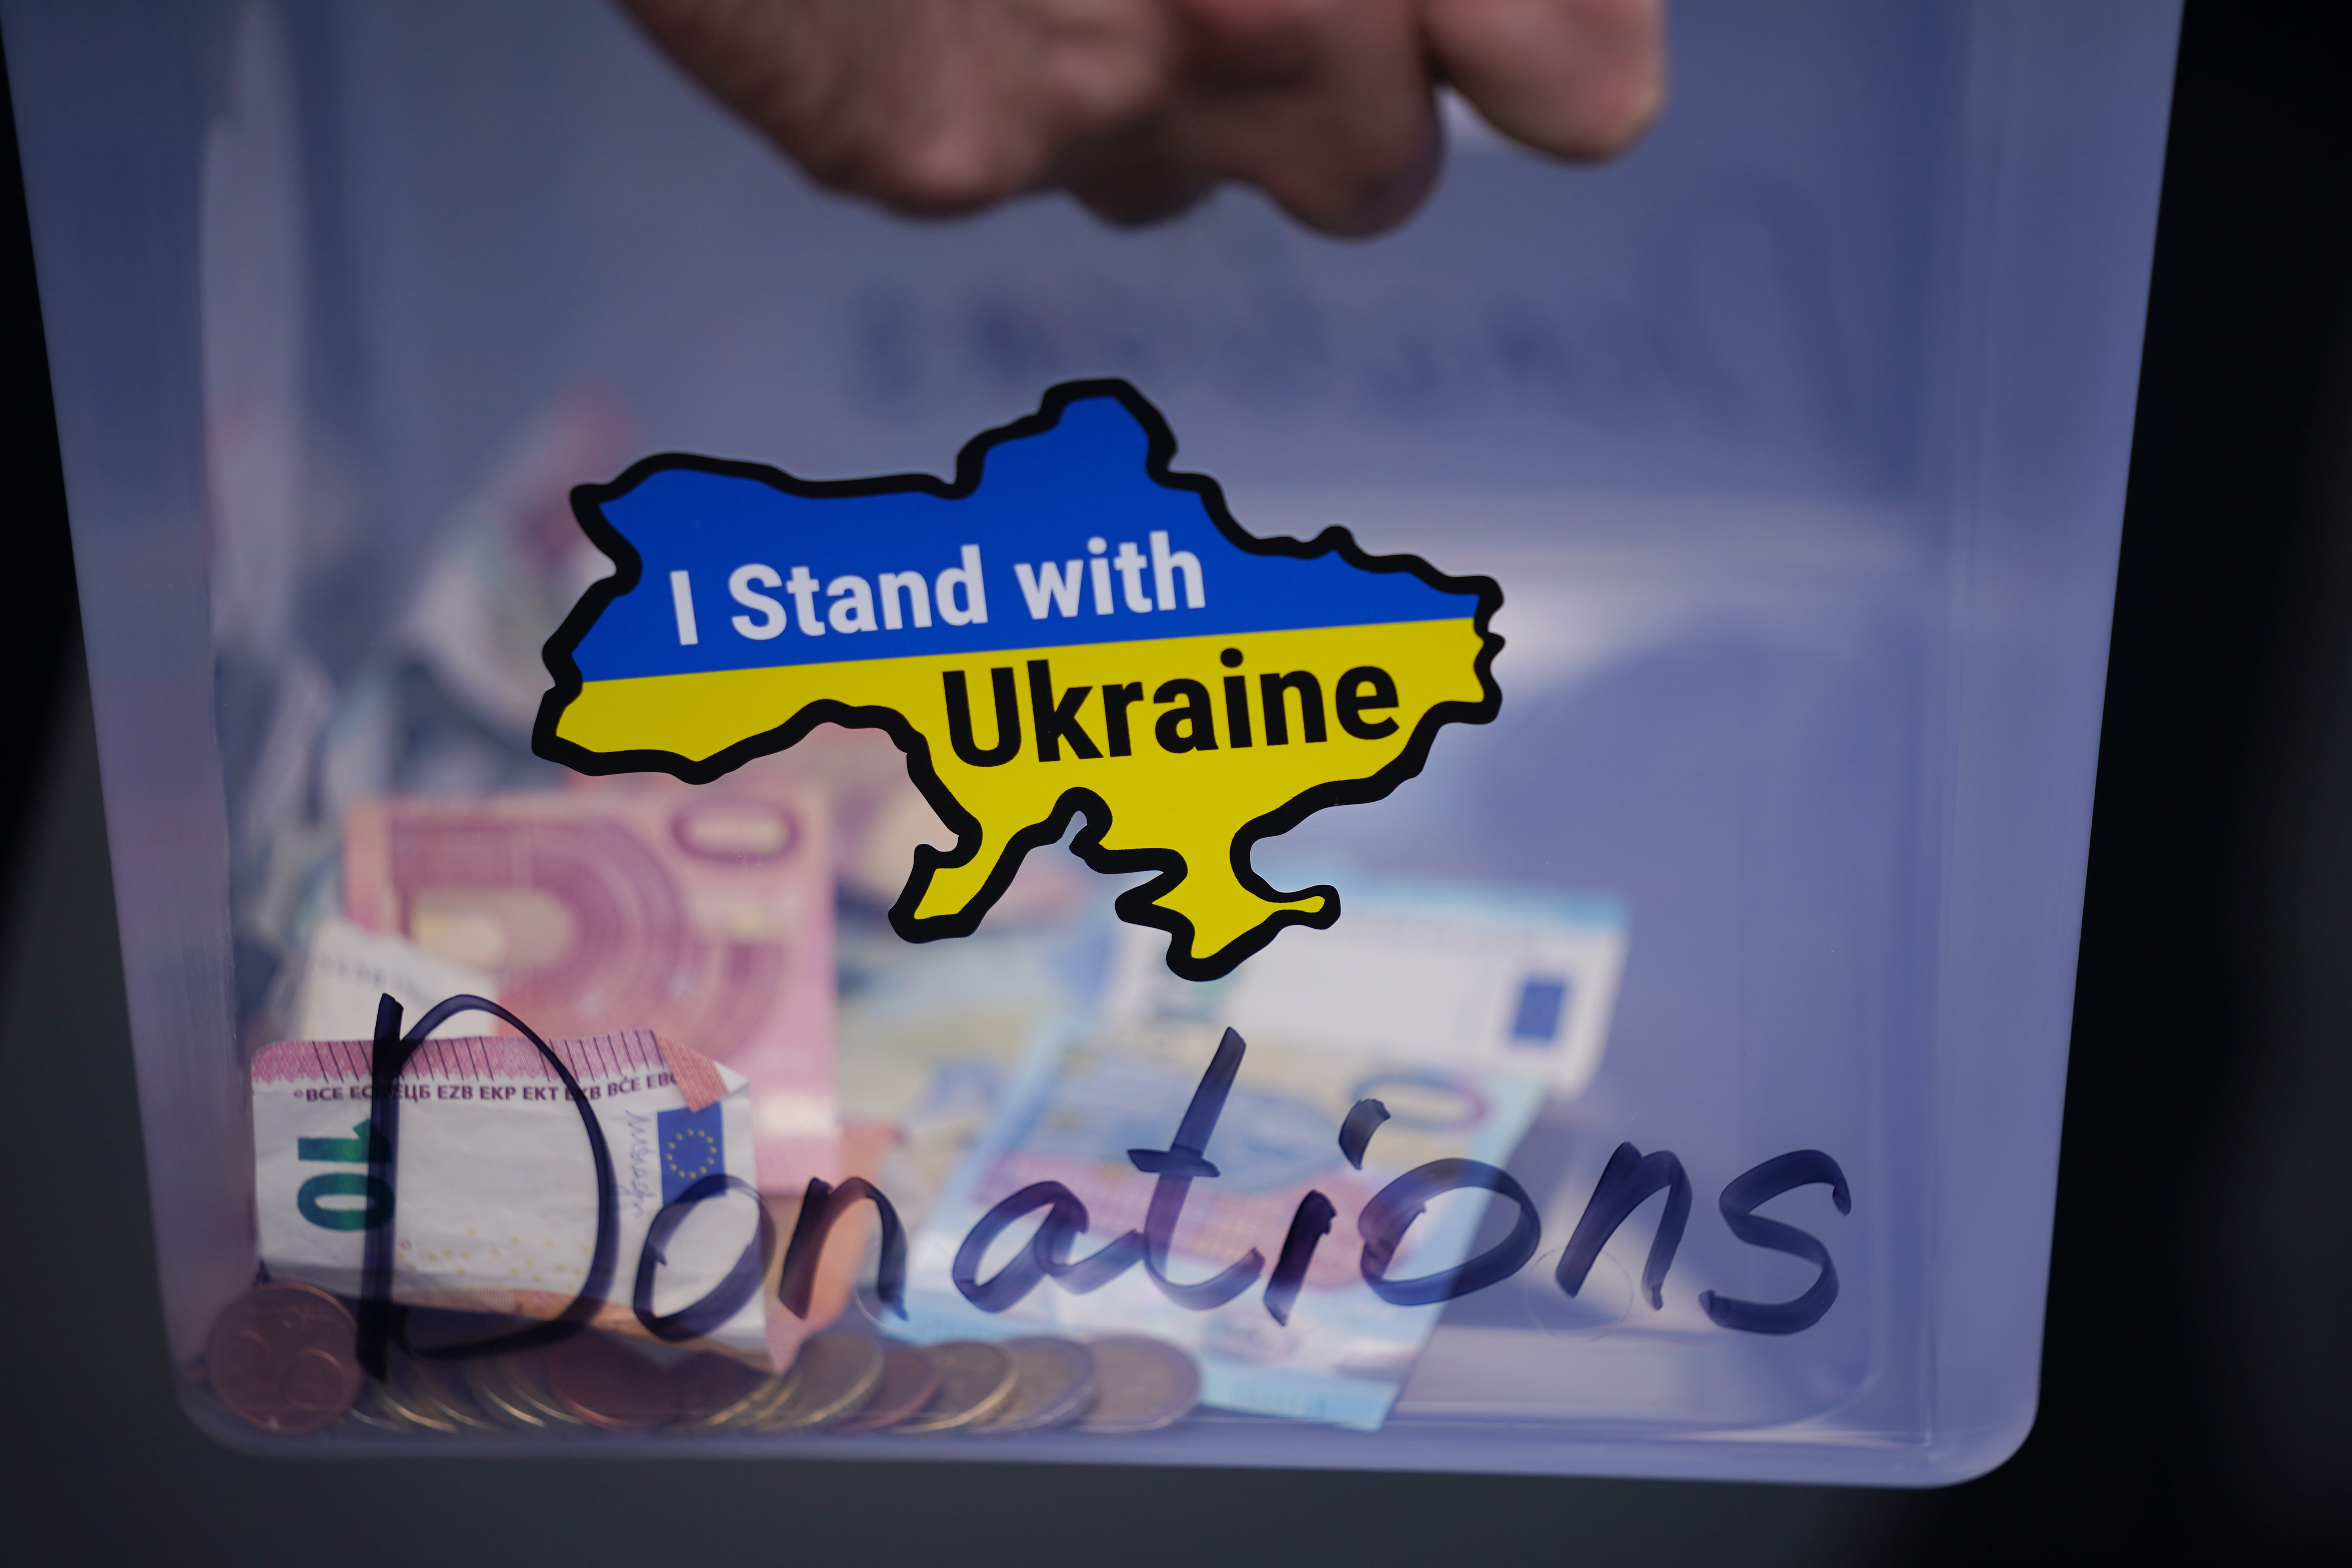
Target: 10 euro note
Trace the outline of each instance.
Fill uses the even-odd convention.
[[[751,1110],[743,1075],[646,1031],[549,1042],[585,1097],[577,1102],[531,1041],[513,1036],[429,1040],[417,1047],[399,1077],[400,1110],[391,1191],[372,1171],[373,1045],[367,1041],[289,1042],[264,1047],[252,1063],[257,1237],[262,1262],[274,1279],[304,1281],[349,1298],[362,1294],[369,1233],[384,1224],[393,1227],[392,1299],[398,1303],[548,1320],[561,1315],[588,1283],[602,1195],[581,1110],[593,1114],[611,1156],[618,1245],[614,1275],[592,1326],[651,1338],[637,1311],[707,1323],[701,1343],[759,1361],[771,1355],[763,1291],[730,1279],[749,1247],[759,1247],[757,1203],[740,1188],[690,1202],[662,1239],[649,1300],[637,1300],[639,1268],[656,1215],[713,1174],[752,1185]]]
[[[568,790],[467,800],[395,798],[356,804],[345,815],[343,873],[346,910],[361,927],[404,936],[426,952],[493,976],[499,998],[547,1034],[586,1037],[621,1028],[649,1028],[740,1071],[749,1080],[759,1182],[771,1194],[798,1194],[811,1178],[839,1180],[839,1123],[835,1080],[834,912],[829,814],[823,793],[774,769],[753,766],[709,786],[691,787],[660,775],[593,781]]]

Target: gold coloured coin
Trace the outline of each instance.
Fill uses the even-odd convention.
[[[745,1403],[741,1410],[728,1422],[728,1429],[757,1429],[792,1396],[797,1385],[797,1373],[789,1370],[767,1379]]]
[[[542,1430],[554,1423],[523,1402],[505,1374],[501,1358],[486,1356],[468,1359],[461,1367],[461,1376],[481,1408],[503,1426],[524,1430]]]
[[[926,1407],[938,1387],[938,1375],[930,1361],[920,1350],[910,1345],[893,1343],[885,1346],[883,1374],[866,1403],[835,1428],[842,1432],[871,1432],[894,1426]]]
[[[419,1429],[406,1418],[380,1405],[372,1390],[363,1391],[347,1413],[352,1419],[371,1427],[388,1432],[409,1433]]]
[[[751,1416],[772,1405],[782,1394],[783,1375],[763,1372],[732,1357],[708,1352],[676,1369],[680,1414],[670,1429],[683,1433],[726,1429],[745,1425]]]
[[[976,1429],[1006,1434],[1049,1429],[1078,1419],[1092,1405],[1097,1392],[1097,1375],[1092,1352],[1084,1345],[1068,1340],[1037,1337],[1008,1341],[1001,1347],[1013,1359],[1016,1374],[1013,1395],[1002,1411]]]
[[[495,1358],[494,1372],[501,1386],[517,1405],[537,1417],[544,1426],[556,1429],[582,1427],[588,1425],[555,1401],[544,1384],[540,1355],[533,1351]]]
[[[403,1403],[448,1422],[456,1427],[473,1430],[498,1430],[501,1425],[483,1411],[470,1393],[457,1364],[450,1361],[409,1355],[394,1368]]]
[[[1199,1367],[1188,1352],[1166,1342],[1137,1336],[1111,1336],[1088,1342],[1097,1367],[1098,1387],[1094,1405],[1078,1426],[1082,1431],[1108,1434],[1131,1434],[1159,1429],[1173,1424],[1191,1412],[1199,1399]]]
[[[385,1423],[402,1429],[452,1434],[459,1430],[457,1424],[427,1403],[418,1400],[391,1383],[372,1381],[364,1399],[372,1413],[384,1418]]]
[[[924,1348],[938,1375],[939,1386],[926,1408],[887,1430],[907,1435],[925,1435],[967,1427],[992,1417],[1011,1403],[1017,1382],[1013,1361],[997,1345],[976,1342],[951,1342]]]
[[[804,1430],[835,1424],[859,1411],[874,1393],[884,1371],[884,1352],[875,1342],[859,1335],[843,1332],[816,1335],[802,1344],[791,1372],[792,1386],[783,1398],[751,1420],[752,1425],[764,1431]]]

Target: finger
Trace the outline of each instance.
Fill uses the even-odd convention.
[[[1219,183],[1216,177],[1174,164],[1148,128],[1130,128],[1125,132],[1094,139],[1066,150],[1057,159],[1050,180],[1108,224],[1122,227],[1139,227],[1173,218],[1206,199]]]
[[[1188,23],[1182,71],[1171,103],[1156,116],[1150,141],[1154,165],[1196,178],[1242,180],[1257,185],[1300,223],[1328,234],[1360,237],[1395,226],[1415,210],[1435,183],[1444,144],[1410,0],[1185,0],[1178,8]]]
[[[1437,183],[1444,159],[1444,139],[1433,97],[1424,80],[1412,79],[1375,94],[1327,96],[1304,103],[1274,106],[1231,126],[1229,153],[1208,161],[1229,164],[1302,225],[1337,237],[1366,237],[1395,228],[1419,209]],[[1203,127],[1196,141],[1209,143],[1223,127]]]
[[[1067,172],[1054,180],[1099,216],[1124,227],[1157,222],[1184,212],[1228,180],[1255,184],[1303,226],[1336,237],[1363,237],[1395,227],[1418,209],[1436,182],[1443,160],[1443,139],[1433,104],[1395,135],[1369,145],[1359,128],[1286,105],[1181,114],[1146,149],[1063,161]],[[1304,145],[1313,153],[1285,156],[1276,149]]]
[[[1149,5],[1006,5],[940,0],[624,0],[656,42],[821,184],[919,215],[969,211],[1044,184],[1057,149],[1129,121],[1165,93],[1174,58],[1172,32]]]
[[[1566,159],[1608,158],[1633,142],[1655,117],[1664,98],[1664,50],[1661,0],[1422,0],[1423,31],[1439,76],[1457,88],[1496,130],[1531,147]]]

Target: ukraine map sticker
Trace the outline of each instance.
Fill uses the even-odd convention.
[[[1501,702],[1490,667],[1502,641],[1487,628],[1502,593],[1491,578],[1445,576],[1415,556],[1369,556],[1337,525],[1310,541],[1253,538],[1232,519],[1213,479],[1169,470],[1176,441],[1159,412],[1124,381],[1057,385],[1035,415],[977,437],[961,454],[952,483],[924,475],[814,483],[758,465],[671,454],[638,461],[612,484],[576,489],[574,511],[617,571],[591,587],[544,650],[555,685],[543,700],[533,739],[538,754],[589,774],[656,770],[702,784],[829,723],[884,729],[907,755],[910,775],[959,840],[950,850],[920,846],[890,921],[911,942],[970,934],[1012,880],[1023,857],[1085,819],[1072,847],[1099,873],[1158,872],[1116,901],[1121,919],[1171,932],[1168,967],[1188,980],[1221,977],[1290,924],[1328,927],[1340,913],[1335,888],[1278,891],[1250,867],[1251,847],[1328,806],[1379,800],[1421,770],[1444,724],[1490,722]]]

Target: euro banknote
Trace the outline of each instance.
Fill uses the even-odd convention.
[[[1150,941],[1128,927],[1115,946],[1102,1005],[1107,1016],[1127,1018],[1213,1018],[1249,1037],[1345,1053],[1374,1048],[1455,1068],[1538,1075],[1554,1096],[1570,1100],[1587,1089],[1601,1061],[1627,947],[1625,906],[1614,897],[1416,878],[1319,874],[1286,868],[1282,886],[1304,886],[1320,879],[1345,882],[1347,913],[1330,931],[1288,932],[1230,975],[1203,984],[1182,982],[1168,973]]]
[[[349,1037],[372,1028],[380,997],[389,994],[414,1017],[449,995],[468,994],[498,999],[492,977],[431,953],[400,935],[368,931],[331,912],[314,921],[303,942],[299,964],[290,972],[284,1012],[289,1037],[313,1040]],[[442,1038],[480,1033],[482,1016],[462,1014],[450,1016],[434,1033]]]
[[[841,961],[840,1068],[845,1124],[852,1137],[866,1131],[883,1151],[874,1172],[908,1226],[917,1227],[992,1119],[1029,1042],[1045,1022],[1082,1013],[1093,1000],[1112,922],[1107,902],[1083,918],[1053,925],[1013,923],[955,942],[909,945],[886,927],[845,929]]]
[[[377,1176],[371,1041],[284,1042],[263,1048],[251,1065],[259,1258],[273,1279],[303,1281],[348,1298],[362,1294],[369,1233],[392,1227],[392,1300],[404,1304],[550,1320],[562,1314],[589,1281],[604,1197],[582,1112],[593,1115],[611,1157],[614,1268],[593,1326],[654,1338],[644,1314],[750,1359],[770,1356],[769,1308],[757,1266],[761,1227],[751,1193],[751,1110],[744,1076],[646,1030],[549,1042],[585,1097],[579,1102],[533,1044],[519,1035],[429,1039],[417,1047],[398,1078],[397,1143],[388,1184]],[[661,1258],[639,1286],[649,1236]],[[798,1328],[782,1324],[786,1352]]]
[[[1444,1309],[1382,1300],[1361,1269],[1358,1220],[1381,1190],[1415,1168],[1455,1159],[1504,1167],[1547,1099],[1580,1093],[1600,1064],[1625,942],[1623,907],[1613,900],[1417,879],[1350,878],[1347,915],[1329,931],[1290,931],[1231,976],[1203,984],[1167,975],[1150,932],[1122,927],[1111,935],[1108,970],[1092,1020],[1047,1023],[916,1239],[916,1337],[977,1337],[1016,1332],[1144,1332],[1186,1347],[1201,1360],[1204,1404],[1372,1430],[1384,1421]],[[1002,1311],[984,1311],[950,1284],[959,1252],[992,1205],[1039,1183],[1059,1183],[1086,1207],[1089,1227],[1072,1251],[1082,1258],[1145,1226],[1159,1184],[1131,1152],[1168,1149],[1227,1027],[1246,1047],[1204,1153],[1217,1174],[1192,1182],[1170,1241],[1169,1279],[1208,1280],[1255,1249],[1270,1268],[1310,1193],[1324,1194],[1329,1227],[1280,1318],[1258,1287],[1206,1310],[1181,1303],[1139,1265],[1082,1290],[1048,1280]],[[1471,1258],[1487,1205],[1477,1193],[1441,1199],[1411,1225],[1390,1263],[1391,1277],[1442,1275]],[[1350,1163],[1338,1134],[1361,1100],[1378,1100],[1386,1112]],[[977,1278],[992,1277],[1035,1225],[1025,1220],[981,1258]]]
[[[949,1287],[960,1250],[991,1206],[1038,1183],[1057,1182],[1084,1204],[1089,1222],[1073,1254],[1082,1258],[1145,1226],[1157,1182],[1132,1163],[1131,1150],[1167,1149],[1220,1039],[1213,1025],[1129,1022],[1046,1037],[1035,1047],[991,1129],[936,1206],[914,1246],[910,1335],[919,1340],[1029,1333],[1143,1333],[1182,1346],[1201,1360],[1204,1404],[1374,1430],[1384,1419],[1442,1308],[1381,1300],[1360,1277],[1354,1237],[1358,1215],[1387,1183],[1430,1160],[1469,1159],[1500,1165],[1531,1123],[1543,1098],[1535,1076],[1454,1071],[1377,1050],[1355,1055],[1251,1040],[1205,1154],[1218,1174],[1193,1182],[1170,1248],[1169,1275],[1194,1281],[1218,1275],[1253,1250],[1274,1260],[1308,1194],[1321,1192],[1337,1218],[1311,1259],[1286,1323],[1269,1313],[1255,1288],[1207,1310],[1178,1304],[1139,1265],[1083,1293],[1048,1279],[1006,1310],[985,1312]],[[1433,1207],[1396,1256],[1396,1273],[1420,1275],[1454,1268],[1469,1257],[1484,1205],[1465,1197]],[[1345,1161],[1336,1137],[1356,1101],[1380,1098],[1391,1112],[1356,1170]],[[982,1274],[993,1275],[1034,1226],[1025,1224],[982,1259]]]
[[[738,1070],[749,1080],[756,1179],[764,1192],[796,1194],[811,1178],[840,1179],[834,1051],[834,917],[829,816],[824,792],[805,782],[755,768],[700,789],[656,774],[587,782],[571,790],[467,800],[401,798],[359,803],[345,814],[343,878],[346,911],[362,927],[403,935],[429,953],[492,975],[499,999],[546,1034],[576,1037],[652,1029]]]

